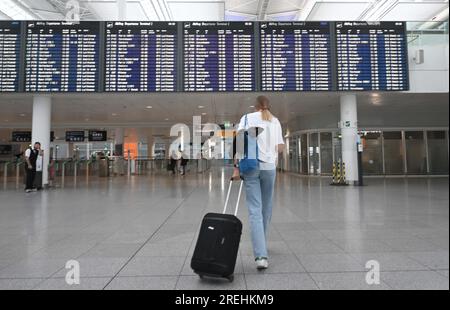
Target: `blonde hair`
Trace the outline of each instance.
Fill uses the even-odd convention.
[[[272,121],[273,116],[271,112],[270,111],[270,103],[269,99],[265,96],[262,95],[257,97],[256,102],[255,108],[259,111],[261,112],[262,120],[267,121]]]

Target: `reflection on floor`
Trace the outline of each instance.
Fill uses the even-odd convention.
[[[254,268],[245,207],[240,208],[239,215],[245,224],[234,282],[215,280],[202,281],[192,273],[189,264],[201,218],[208,211],[221,211],[228,174],[215,170],[202,174],[191,174],[183,178],[164,175],[114,178],[109,180],[78,180],[76,186],[67,180],[65,187],[29,194],[11,188],[0,190],[0,289],[449,289],[449,179],[369,179],[365,188],[339,188],[328,186],[329,179],[305,178],[287,174],[279,174],[276,192],[276,203],[269,243],[270,267],[266,272],[259,272]],[[79,285],[66,285],[66,262],[73,259],[80,263],[81,281]],[[370,259],[380,263],[380,285],[368,285],[366,281],[366,264]]]

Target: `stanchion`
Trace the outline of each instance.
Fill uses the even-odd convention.
[[[339,161],[333,163],[332,176],[332,183],[329,185],[336,186],[346,186],[348,185],[346,181],[345,163]]]

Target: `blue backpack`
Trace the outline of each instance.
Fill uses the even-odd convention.
[[[242,158],[239,163],[239,167],[240,173],[244,174],[250,172],[259,168],[258,153],[257,135],[253,137],[249,132],[247,115],[245,116],[244,135],[244,153]]]

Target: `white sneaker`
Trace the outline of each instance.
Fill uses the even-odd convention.
[[[268,267],[268,262],[267,258],[257,258],[256,261],[256,265],[258,270],[260,270],[267,269]]]

